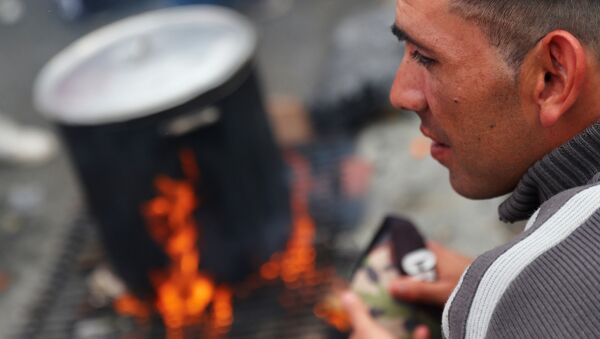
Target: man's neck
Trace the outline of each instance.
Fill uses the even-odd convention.
[[[573,138],[551,152],[542,159],[533,165],[523,177],[510,197],[499,206],[500,219],[509,222],[513,222],[529,218],[543,203],[555,195],[563,191],[590,183],[600,171],[600,121],[593,124]]]

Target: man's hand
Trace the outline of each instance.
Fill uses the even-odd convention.
[[[437,280],[434,282],[428,282],[420,281],[410,277],[402,277],[395,280],[391,285],[391,292],[393,296],[401,300],[413,303],[421,303],[432,304],[442,306],[445,304],[453,290],[458,283],[462,274],[474,259],[462,255],[446,248],[435,242],[428,242],[427,247],[435,254],[437,261]]]
[[[395,337],[378,324],[371,316],[365,304],[353,292],[346,292],[342,297],[342,301],[345,309],[350,318],[352,325],[353,331],[350,339],[394,339]],[[412,339],[429,339],[429,330],[424,326],[420,326],[413,332]]]
[[[435,242],[430,242],[426,245],[437,257],[437,280],[433,282],[426,282],[407,277],[400,277],[392,283],[391,292],[394,297],[408,302],[433,304],[443,306],[457,284],[462,274],[473,259],[447,249]],[[342,297],[342,302],[351,322],[353,329],[351,339],[394,339],[393,335],[388,332],[373,319],[364,303],[354,293],[346,292]],[[427,326],[418,326],[412,334],[412,339],[428,339],[430,335]]]

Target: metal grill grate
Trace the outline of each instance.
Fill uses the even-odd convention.
[[[95,247],[96,239],[88,223],[78,221],[79,224],[70,238],[63,256],[54,271],[52,279],[55,283],[49,285],[42,293],[36,306],[31,309],[29,321],[17,337],[31,339],[80,339],[165,338],[165,330],[158,319],[150,324],[141,326],[132,319],[122,317],[113,312],[111,307],[103,307],[95,308],[89,304],[89,292],[87,282],[89,270],[82,266],[81,259],[89,249]],[[238,339],[263,338],[267,339],[274,338],[335,338],[341,335],[314,316],[312,310],[314,305],[327,290],[325,286],[317,287],[312,296],[303,299],[303,303],[286,308],[282,306],[280,300],[282,295],[289,291],[281,284],[275,284],[257,290],[245,298],[236,300],[234,307],[234,324],[226,337]],[[186,338],[199,338],[198,333],[202,333],[201,329],[188,329]],[[338,266],[349,267],[350,260],[337,258]]]

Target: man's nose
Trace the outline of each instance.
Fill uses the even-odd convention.
[[[390,101],[393,107],[409,111],[420,112],[427,110],[427,103],[423,88],[423,81],[422,70],[416,69],[414,65],[409,64],[406,57],[398,69],[390,93]]]

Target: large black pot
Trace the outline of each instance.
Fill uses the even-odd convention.
[[[116,271],[134,292],[142,295],[152,293],[149,272],[170,263],[164,252],[148,233],[146,221],[141,212],[143,206],[157,195],[154,183],[156,176],[163,174],[175,179],[185,179],[179,154],[184,150],[193,154],[200,170],[200,179],[193,185],[200,203],[194,214],[200,233],[200,268],[221,281],[236,282],[254,270],[274,252],[283,249],[290,230],[288,190],[283,165],[268,124],[253,63],[255,35],[247,21],[232,11],[213,6],[189,6],[143,14],[112,25],[81,39],[53,59],[40,74],[35,89],[36,107],[58,125],[87,197],[90,211],[97,220],[104,245]]]

